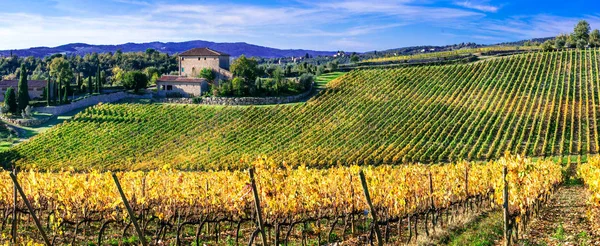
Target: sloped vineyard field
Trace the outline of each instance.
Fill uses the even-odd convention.
[[[3,165],[56,171],[68,167],[78,170],[146,170],[159,168],[166,164],[181,170],[237,169],[247,166],[242,160],[265,154],[278,162],[285,161],[291,165],[305,164],[310,167],[325,167],[345,165],[455,162],[459,160],[487,160],[500,158],[506,152],[530,157],[590,154],[599,152],[598,134],[599,66],[600,50],[591,49],[584,51],[535,52],[462,65],[413,67],[409,68],[356,70],[330,82],[325,90],[304,104],[263,107],[211,107],[201,106],[120,104],[95,106],[77,115],[74,119],[1,154]]]

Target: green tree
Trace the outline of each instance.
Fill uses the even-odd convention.
[[[66,82],[65,87],[63,91],[64,94],[62,98],[62,103],[66,103],[65,104],[69,103],[68,96],[70,89],[70,83],[67,83]]]
[[[51,97],[50,93],[51,94],[49,90],[50,90],[50,85],[51,81],[49,80],[47,80],[46,83],[46,87],[44,89],[46,96],[47,107],[48,106],[50,106],[51,102]]]
[[[553,43],[555,43],[550,40],[548,40],[546,41],[542,44],[541,49],[544,51],[550,51],[554,50]]]
[[[17,97],[19,112],[23,111],[29,104],[30,99],[29,94],[28,87],[27,74],[27,70],[24,63],[21,66],[20,73],[20,77],[18,85]]]
[[[114,85],[122,85],[122,80],[124,76],[125,72],[125,71],[118,66],[114,66],[112,70],[111,84]]]
[[[58,96],[60,101],[58,102],[62,103],[62,99],[60,91],[63,84],[70,83],[73,78],[73,73],[67,60],[62,57],[57,57],[53,58],[51,62],[48,66],[49,68],[50,74],[55,80],[58,85],[57,90],[58,88]]]
[[[592,31],[589,38],[589,42],[592,47],[600,47],[600,31],[597,29],[596,29]]]
[[[150,78],[155,74],[159,74],[159,70],[155,67],[151,66],[146,68],[145,67],[144,72],[148,78]]]
[[[568,38],[568,36],[566,35],[560,35],[555,38],[554,42],[556,49],[560,50],[564,48],[565,48]]]
[[[106,76],[105,71],[101,71],[100,74],[100,83],[98,85],[99,89],[98,87],[98,93],[102,93],[103,87],[106,80]]]
[[[8,111],[9,112],[13,113],[11,114],[15,114],[18,112],[18,108],[17,103],[15,92],[13,87],[9,87],[6,91],[5,93],[4,100],[4,104]]]
[[[215,75],[212,69],[207,68],[203,68],[200,72],[198,76],[207,80],[210,82],[214,81],[215,79]]]
[[[354,53],[353,53],[350,59],[351,62],[353,63],[357,63],[359,61],[359,57]]]
[[[88,92],[88,94],[92,94],[92,88],[93,90],[92,81],[92,77],[88,77],[87,84],[86,88]]]
[[[252,58],[248,59],[245,55],[242,55],[231,64],[230,69],[234,76],[243,78],[244,83],[249,82],[254,82],[257,76],[258,72],[258,63],[256,59]]]
[[[145,88],[148,84],[148,80],[147,76],[143,73],[139,71],[133,71],[126,73],[123,79],[123,85],[124,85],[126,89],[133,89],[135,93],[137,93],[139,89]]]
[[[239,77],[235,77],[232,81],[231,83],[233,88],[234,94],[236,96],[240,96],[244,95],[244,83],[243,79]]]
[[[574,31],[572,35],[574,40],[579,47],[579,45],[582,39],[584,41],[587,46],[588,41],[589,43],[590,26],[588,22],[584,20],[580,20],[577,24],[574,29]]]
[[[340,63],[336,60],[333,61],[328,63],[327,65],[330,71],[334,71],[338,69],[339,64]]]
[[[583,39],[579,39],[577,42],[576,47],[579,49],[585,49],[588,43],[588,42]]]
[[[79,93],[83,91],[83,80],[81,76],[81,73],[77,72],[76,81],[78,94]]]
[[[154,73],[150,79],[151,86],[152,85],[156,85],[156,84],[159,79],[159,75],[156,73]]]
[[[100,93],[101,76],[101,72],[100,65],[98,62],[97,67],[96,76],[95,91],[96,93]]]
[[[290,77],[292,76],[292,67],[293,69],[292,65],[287,65],[285,68],[285,76]]]
[[[254,85],[257,91],[259,92],[261,91],[263,86],[262,85],[262,79],[258,77],[257,77],[255,81],[255,85]]]
[[[566,48],[576,48],[577,43],[572,35],[569,35],[567,38],[565,45]]]

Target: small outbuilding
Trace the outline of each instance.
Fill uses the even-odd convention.
[[[156,85],[157,83],[158,94],[163,97],[169,96],[169,94],[174,95],[172,96],[180,95],[183,97],[195,97],[201,95],[209,90],[209,83],[206,79],[200,78],[192,78],[180,76],[164,75],[157,80]]]

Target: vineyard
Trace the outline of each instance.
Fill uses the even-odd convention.
[[[417,242],[417,239],[444,228],[462,214],[498,207],[507,201],[509,216],[514,228],[527,223],[528,219],[562,180],[562,167],[548,159],[535,162],[523,158],[507,156],[499,160],[482,163],[461,162],[443,165],[414,165],[366,167],[351,166],[322,169],[282,166],[266,158],[261,158],[251,163],[254,168],[250,175],[245,171],[188,172],[176,171],[167,166],[159,170],[144,172],[121,172],[112,177],[110,173],[97,172],[79,173],[64,171],[56,173],[24,172],[16,174],[22,196],[18,197],[9,173],[5,172],[0,175],[0,210],[2,214],[1,240],[11,240],[12,230],[19,231],[17,241],[50,242],[55,245],[92,243],[100,246],[110,238],[126,238],[137,233],[153,244],[185,245],[224,241],[239,243],[251,242],[260,237],[272,246],[290,242],[305,243],[309,240],[319,243],[344,240],[362,235],[388,242],[392,236],[398,242]],[[125,198],[120,198],[120,188]]]
[[[470,161],[498,159],[506,152],[531,157],[543,157],[594,154],[599,152],[597,113],[600,102],[599,49],[589,49],[584,51],[534,52],[463,65],[437,66],[352,71],[328,84],[327,88],[306,103],[268,107],[222,107],[130,104],[98,105],[76,115],[74,119],[0,154],[3,165],[48,170],[71,168],[75,170],[149,170],[162,167],[166,163],[179,170],[234,170],[248,167],[249,160],[264,154],[279,162],[285,161],[292,166],[326,167],[348,165],[455,162],[462,159]]]
[[[529,51],[538,49],[538,47],[532,46],[516,47],[518,46],[493,46],[491,47],[473,48],[453,50],[451,51],[444,51],[406,55],[383,57],[370,59],[362,61],[361,63],[366,63],[368,64],[386,62],[403,62],[413,60],[443,59],[446,58],[457,57],[465,55],[480,53],[484,54],[490,52],[497,52],[520,51]]]
[[[590,211],[591,219],[593,227],[596,231],[600,230],[600,157],[591,158],[588,164],[582,165],[578,171],[580,175],[584,181],[590,194],[588,203],[591,205]]]

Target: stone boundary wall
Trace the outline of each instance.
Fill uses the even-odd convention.
[[[52,117],[47,117],[39,119],[34,118],[30,119],[15,119],[3,117],[0,117],[1,120],[9,123],[15,125],[23,126],[28,127],[40,125],[45,123],[49,121]]]
[[[313,90],[311,89],[307,91],[297,95],[281,97],[208,97],[198,98],[202,100],[197,104],[210,105],[261,105],[280,104],[284,104],[297,102],[302,100],[306,98],[312,94]],[[192,98],[159,98],[154,101],[161,103],[186,104],[192,104],[194,103]]]
[[[35,107],[33,110],[42,113],[46,113],[54,115],[58,115],[74,110],[95,105],[99,103],[109,103],[118,101],[124,99],[128,98],[141,99],[152,99],[152,94],[139,95],[131,94],[124,92],[115,92],[117,93],[106,94],[88,97],[81,100],[64,105],[57,106],[41,107]]]

